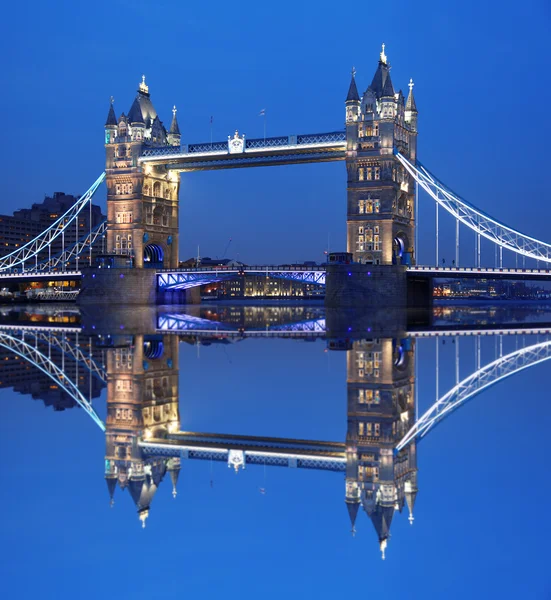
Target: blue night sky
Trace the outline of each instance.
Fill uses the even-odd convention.
[[[419,158],[446,183],[485,211],[537,237],[549,240],[548,226],[551,210],[546,199],[549,114],[546,103],[551,91],[548,37],[551,13],[548,2],[528,0],[521,5],[508,1],[396,2],[356,5],[304,1],[179,3],[166,0],[102,0],[92,3],[40,2],[9,3],[2,11],[6,26],[0,45],[4,57],[2,111],[4,118],[4,190],[0,202],[1,213],[29,205],[56,190],[82,194],[104,167],[103,126],[112,94],[117,113],[128,112],[141,76],[145,72],[154,103],[166,125],[170,123],[172,105],[176,103],[184,143],[210,140],[210,116],[214,117],[214,139],[224,139],[237,128],[249,137],[263,136],[262,107],[267,111],[267,135],[329,131],[344,127],[344,101],[353,64],[357,69],[358,86],[362,92],[372,80],[381,43],[385,41],[395,87],[405,89],[412,76],[420,115]],[[229,238],[234,239],[228,254],[250,263],[321,259],[329,239],[332,250],[345,248],[345,171],[343,163],[186,174],[181,185],[181,258],[195,255],[199,243],[202,255],[221,256]],[[432,258],[433,202],[425,198],[420,213],[422,236],[420,263]],[[96,198],[104,207],[106,194],[102,189]],[[441,256],[452,256],[445,243]]]
[[[547,362],[521,373],[484,392],[435,428],[418,446],[419,487],[413,528],[407,523],[407,513],[394,515],[386,561],[381,561],[375,530],[363,511],[357,517],[357,535],[352,539],[344,497],[344,478],[340,474],[277,468],[249,467],[236,475],[223,463],[215,464],[211,475],[209,462],[183,462],[176,499],[172,498],[168,475],[154,498],[146,529],[142,529],[129,493],[117,490],[112,510],[103,476],[104,436],[80,409],[58,413],[45,409],[43,403],[3,390],[0,429],[4,489],[0,533],[6,551],[0,566],[4,592],[10,597],[146,599],[159,597],[250,598],[339,598],[350,595],[393,599],[549,598],[551,587],[547,563],[550,522],[545,503],[550,494],[548,432],[551,425],[551,406],[540,391],[548,387],[551,365]],[[325,351],[325,341],[248,340],[227,347],[213,346],[200,349],[180,343],[180,412],[182,429],[343,441],[346,433],[346,353]],[[425,339],[417,343],[419,410],[427,409],[435,397],[434,341]],[[440,392],[453,385],[454,348],[450,342],[440,348]],[[473,339],[461,340],[461,378],[473,372]],[[493,358],[494,339],[483,340],[482,365]],[[95,406],[102,417],[105,413],[105,393]],[[505,339],[504,352],[514,349],[515,339]]]

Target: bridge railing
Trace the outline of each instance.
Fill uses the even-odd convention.
[[[343,144],[347,141],[345,130],[325,133],[306,134],[250,139],[245,139],[244,152],[251,151],[284,148],[291,148],[336,144]],[[146,148],[143,152],[141,158],[172,156],[180,156],[204,154],[229,154],[228,140],[186,145],[180,147],[170,146],[158,148]]]
[[[314,265],[310,266],[302,265],[263,265],[259,266],[228,266],[182,267],[171,269],[158,269],[156,273],[198,273],[221,272],[238,272],[242,271],[267,272],[273,272],[277,271],[286,272],[292,272],[296,271],[307,272],[314,271],[321,272],[326,271],[326,265]]]

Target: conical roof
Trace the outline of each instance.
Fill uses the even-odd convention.
[[[106,481],[110,498],[112,500],[113,500],[117,482],[117,478],[115,476],[111,477],[106,477]]]
[[[157,117],[157,113],[151,101],[148,87],[145,83],[145,76],[143,76],[142,81],[139,86],[137,95],[133,103],[128,116],[129,123],[144,123],[147,128],[151,127],[153,120]]]
[[[113,102],[111,100],[111,102],[105,126],[117,126],[117,119],[114,110]]]
[[[388,69],[386,69],[386,77],[384,77],[384,83],[382,91],[382,97],[390,97],[394,98],[394,90],[393,85],[391,79],[390,73]]]
[[[353,101],[358,101],[360,100],[355,79],[355,71],[353,70],[350,84],[346,100],[346,102]]]
[[[131,124],[134,123],[145,123],[143,115],[138,98],[136,97],[130,109],[128,116],[128,120]]]
[[[410,79],[409,88],[410,89],[407,100],[406,105],[406,110],[417,113],[418,112],[416,106],[415,100],[413,92],[413,80]]]
[[[175,106],[173,108],[173,116],[171,124],[169,133],[171,134],[180,135],[180,132],[176,114],[177,110]]]
[[[355,523],[360,504],[360,502],[358,501],[352,501],[352,502],[347,500],[346,503],[351,523],[353,533],[355,530]]]

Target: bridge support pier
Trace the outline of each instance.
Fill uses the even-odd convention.
[[[123,305],[132,305],[155,304],[157,288],[156,283],[156,273],[154,269],[102,268],[92,268],[82,268],[81,290],[78,299],[78,303],[84,305],[98,304]]]
[[[407,282],[406,267],[399,265],[372,265],[355,263],[349,264],[334,264],[328,263],[327,268],[325,306],[332,308],[358,307],[369,308],[407,308]]]
[[[200,287],[166,292],[159,291],[157,284],[157,272],[153,269],[125,268],[82,268],[81,290],[77,302],[82,305],[144,305],[167,304],[200,304]]]

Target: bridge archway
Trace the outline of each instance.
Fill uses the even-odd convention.
[[[144,258],[144,268],[163,268],[164,260],[164,251],[162,247],[158,244],[151,243],[146,245],[143,252]]]
[[[405,257],[407,250],[409,246],[409,242],[407,234],[403,231],[399,231],[394,237],[393,246],[393,261],[397,264],[404,264]]]

